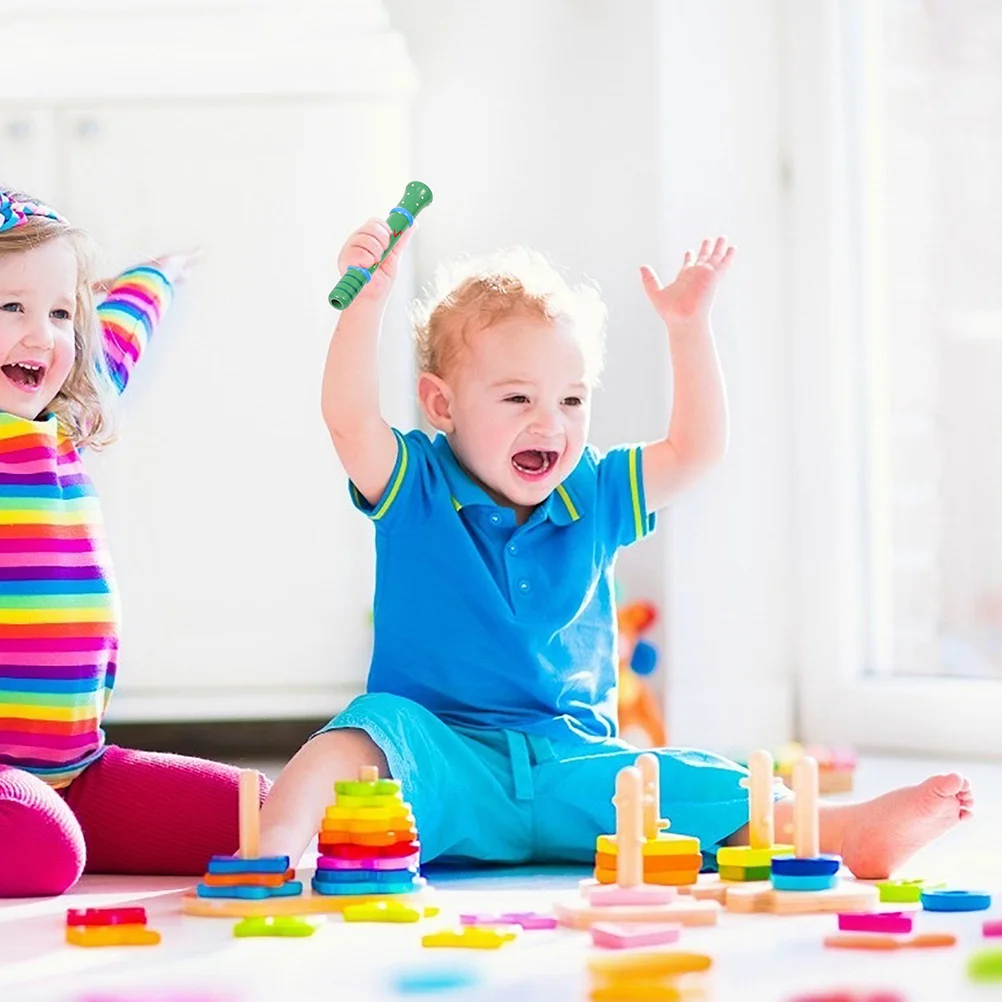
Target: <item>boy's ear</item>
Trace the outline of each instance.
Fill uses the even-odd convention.
[[[437,430],[447,434],[454,430],[454,424],[451,415],[451,391],[448,385],[439,377],[431,373],[424,372],[420,374],[418,385],[418,394],[420,405],[425,416],[430,425]]]

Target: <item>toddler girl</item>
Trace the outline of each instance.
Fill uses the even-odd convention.
[[[107,396],[123,391],[134,366],[170,301],[173,282],[184,274],[189,258],[176,254],[130,270],[108,284],[105,299],[95,310],[86,237],[56,212],[23,193],[0,186],[0,897],[55,895],[67,890],[83,872],[198,875],[212,854],[234,852],[238,844],[238,769],[206,761],[107,746],[101,726],[117,675],[118,600],[97,499],[81,462],[81,449],[102,445],[108,438]]]

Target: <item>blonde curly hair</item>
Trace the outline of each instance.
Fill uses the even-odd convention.
[[[65,434],[79,447],[99,448],[109,443],[113,436],[110,415],[112,388],[105,368],[103,348],[92,288],[94,247],[86,233],[63,221],[40,216],[28,216],[15,227],[0,232],[0,255],[23,253],[58,239],[67,239],[75,251],[77,262],[77,280],[74,325],[75,345],[74,363],[66,380],[46,409],[56,416]],[[16,201],[35,201],[32,197],[4,187],[3,192]]]
[[[419,370],[442,376],[449,370],[472,334],[512,315],[567,322],[583,347],[586,361],[586,379],[590,386],[596,384],[603,368],[607,311],[596,286],[589,284],[570,285],[543,253],[520,247],[499,250],[488,256],[454,262],[438,269],[423,297],[412,307],[412,313]]]

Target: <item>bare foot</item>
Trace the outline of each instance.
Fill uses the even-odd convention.
[[[865,802],[843,805],[824,805],[820,813],[821,837],[824,851],[840,853],[845,864],[856,877],[863,879],[886,878],[920,849],[971,815],[974,799],[968,780],[957,772],[931,776],[917,785],[900,788]]]

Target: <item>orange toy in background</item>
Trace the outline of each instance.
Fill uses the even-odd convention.
[[[619,637],[619,688],[618,705],[620,732],[625,739],[639,746],[660,747],[667,745],[667,736],[662,712],[657,699],[643,677],[651,674],[657,667],[658,653],[654,645],[642,638],[657,620],[657,613],[652,603],[640,601],[624,604],[617,613]]]

